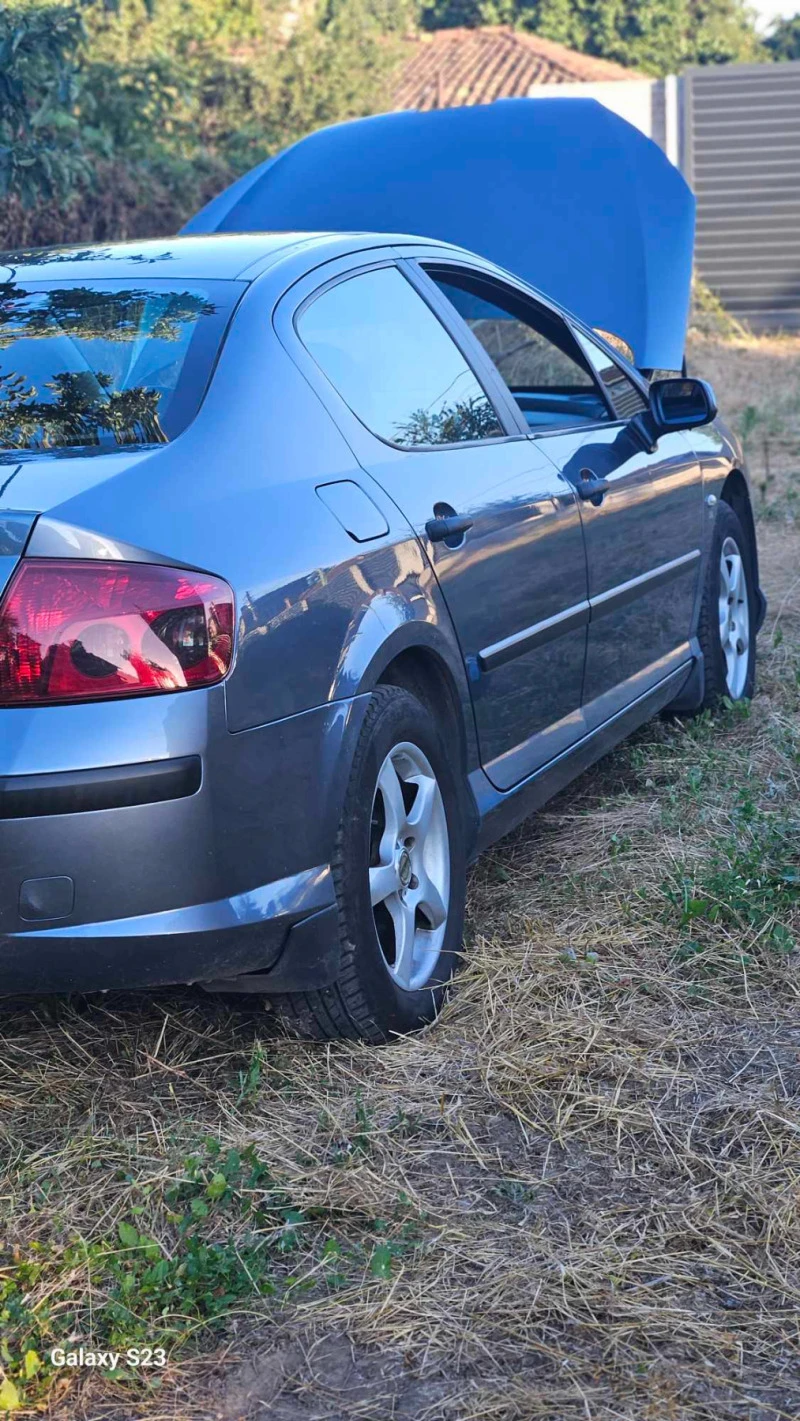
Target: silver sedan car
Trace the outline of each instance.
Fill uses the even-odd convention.
[[[690,712],[753,694],[756,634],[765,614],[742,448],[718,420],[710,387],[688,377],[647,381],[608,340],[508,272],[455,246],[403,236],[281,233],[198,237],[7,256],[0,289],[0,937],[4,992],[86,991],[184,982],[270,996],[303,1032],[381,1041],[433,1018],[461,953],[467,863],[650,716],[668,708]]]

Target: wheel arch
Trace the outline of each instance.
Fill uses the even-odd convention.
[[[751,540],[751,544],[755,549],[755,527],[749,490],[744,474],[737,468],[733,468],[727,475],[720,491],[720,499],[729,504],[740,519]]]
[[[746,533],[749,541],[754,579],[754,589],[758,605],[757,625],[756,630],[760,630],[766,609],[766,603],[760,585],[756,531],[749,486],[744,474],[739,468],[733,467],[726,477],[719,494],[720,500],[728,504],[736,514]]]
[[[384,667],[377,679],[377,685],[395,685],[408,690],[437,715],[444,716],[446,724],[456,733],[462,767],[466,773],[468,748],[460,697],[452,672],[444,660],[430,647],[416,643],[399,650]]]
[[[479,762],[471,702],[466,682],[460,686],[447,657],[434,645],[415,639],[402,644],[398,642],[385,648],[386,658],[375,679],[374,686],[387,685],[401,687],[417,697],[430,711],[442,729],[445,744],[458,746],[458,780],[462,787],[465,818],[469,824],[468,841],[471,855],[479,831],[480,815],[469,785],[469,774]]]

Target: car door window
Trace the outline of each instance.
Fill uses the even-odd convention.
[[[608,421],[612,416],[590,365],[563,319],[487,279],[448,269],[426,268],[428,274],[472,331],[504,381],[530,428],[535,430],[578,426]]]
[[[472,369],[435,314],[397,268],[388,266],[356,274],[329,287],[302,309],[295,323],[299,338],[344,401],[362,423],[382,440],[404,447],[422,447],[472,442],[506,435],[498,415]]]
[[[582,331],[576,328],[574,333],[583,351],[603,385],[619,418],[626,421],[647,408],[647,400],[639,388],[610,355]]]

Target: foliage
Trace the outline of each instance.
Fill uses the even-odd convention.
[[[754,939],[779,952],[791,952],[796,944],[789,924],[800,900],[800,868],[797,861],[797,821],[792,816],[763,807],[755,799],[747,781],[736,794],[724,832],[713,841],[704,860],[678,881],[668,880],[664,889],[667,900],[678,914],[680,927],[692,933],[690,938],[681,940],[677,952],[678,961],[685,961],[701,952],[705,944],[697,929],[703,924],[721,924],[738,941]],[[745,954],[745,966],[753,962],[752,954]]]
[[[689,325],[691,330],[699,334],[712,336],[723,340],[746,336],[747,332],[746,327],[726,309],[722,301],[695,272],[692,284],[691,312]]]
[[[487,400],[479,397],[461,401],[433,412],[423,408],[413,412],[408,422],[399,428],[395,436],[398,443],[405,445],[425,445],[458,442],[464,440],[479,440],[497,434],[497,419],[491,406]]]
[[[366,0],[343,0],[320,18],[304,9],[287,31],[286,7],[281,0],[242,0],[227,6],[213,0],[121,0],[115,13],[93,5],[87,22],[91,37],[83,83],[84,104],[108,129],[114,150],[147,157],[156,132],[162,149],[174,153],[215,152],[237,173],[320,125],[367,112],[379,101],[383,77],[393,58],[391,46],[381,45],[379,23]]]
[[[511,23],[574,49],[657,75],[673,73],[687,65],[758,59],[763,54],[745,0],[430,0],[423,10],[423,23],[431,28],[459,25]]]
[[[800,13],[792,17],[779,20],[773,28],[770,34],[764,41],[766,47],[775,60],[793,60],[800,59]]]
[[[86,154],[82,145],[75,106],[77,79],[73,56],[84,36],[80,11],[74,4],[8,5],[0,8],[0,195],[16,192],[28,201],[39,195],[60,195],[89,173]]]
[[[288,17],[284,0],[152,0],[66,0],[60,5],[41,5],[35,0],[14,0],[0,15],[0,178],[0,244],[145,235],[171,230],[241,172],[318,126],[367,113],[379,106],[387,75],[399,55],[389,32],[406,10],[383,0],[331,0],[323,11],[300,7]],[[46,198],[55,194],[65,202],[55,222]]]

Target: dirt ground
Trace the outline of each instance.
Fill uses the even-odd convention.
[[[235,1421],[248,1417],[292,1421],[612,1421],[785,1421],[800,1416],[800,1020],[798,1009],[800,693],[800,342],[694,338],[689,365],[715,382],[722,407],[745,436],[757,487],[760,557],[771,610],[759,643],[759,689],[751,707],[688,723],[654,721],[479,862],[472,874],[465,968],[442,1017],[429,1031],[381,1050],[293,1042],[257,1007],[245,1012],[189,991],[3,1005],[0,1020],[0,1409],[95,1421]],[[67,1367],[50,1364],[51,1347],[164,1347],[165,1366]]]

